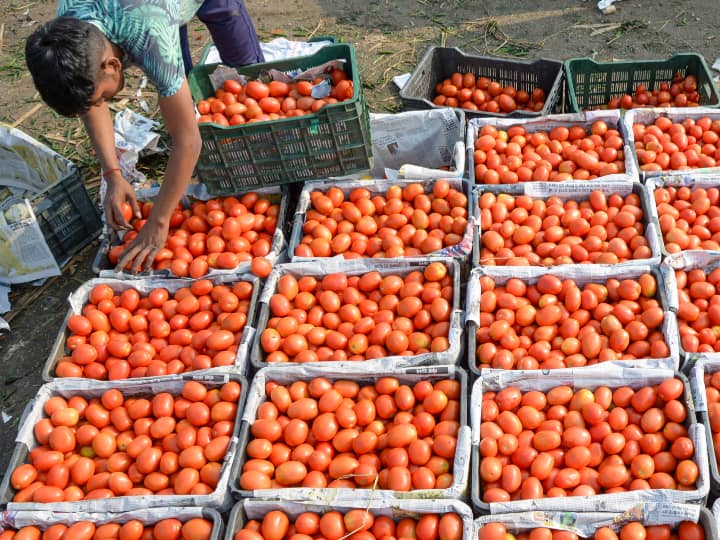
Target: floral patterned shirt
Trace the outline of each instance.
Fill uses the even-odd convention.
[[[57,12],[58,16],[66,16],[78,18],[94,25],[113,43],[121,48],[127,55],[131,62],[139,66],[156,86],[160,96],[165,97],[173,95],[179,90],[185,78],[185,74],[179,38],[179,27],[186,24],[195,14],[204,0],[60,0]]]

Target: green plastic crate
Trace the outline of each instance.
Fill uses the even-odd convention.
[[[352,99],[323,107],[318,112],[302,116],[226,127],[208,123],[201,124],[202,149],[196,168],[198,176],[213,196],[234,194],[256,188],[361,172],[370,168],[372,148],[368,111],[363,95],[354,48],[348,44],[327,45],[312,55],[253,65],[237,69],[237,73],[255,79],[270,68],[285,72],[298,69],[304,70],[337,59],[345,59],[345,70],[353,81],[354,95]],[[188,78],[194,102],[214,94],[209,76],[218,66],[214,64],[198,66],[192,70]]]
[[[639,60],[615,62],[597,62],[589,58],[578,58],[570,59],[565,62],[565,68],[569,113],[600,108],[608,104],[611,98],[633,93],[638,85],[643,84],[651,91],[662,82],[671,82],[675,73],[680,72],[683,76],[690,74],[697,76],[700,105],[706,107],[719,107],[720,97],[704,58],[697,53],[681,53],[672,56],[665,60]]]

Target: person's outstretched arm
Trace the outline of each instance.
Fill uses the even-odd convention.
[[[118,260],[117,268],[122,269],[129,264],[135,273],[144,265],[149,266],[157,253],[164,245],[167,237],[170,217],[181,199],[188,185],[199,155],[201,146],[201,140],[191,95],[186,79],[179,90],[171,96],[159,98],[159,104],[165,126],[171,138],[172,142],[164,179],[146,223]]]

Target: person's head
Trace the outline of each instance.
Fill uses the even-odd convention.
[[[44,101],[57,112],[65,116],[76,116],[86,113],[91,107],[111,98],[121,90],[124,84],[121,61],[116,55],[110,43],[100,30],[90,23],[71,17],[59,17],[41,26],[28,38],[25,49],[27,65],[32,75],[34,83]]]

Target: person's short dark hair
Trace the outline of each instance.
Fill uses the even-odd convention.
[[[65,116],[75,116],[86,113],[90,108],[104,48],[104,41],[102,32],[92,24],[72,17],[59,17],[44,24],[28,37],[25,49],[26,61],[35,85],[44,101],[58,113]]]

